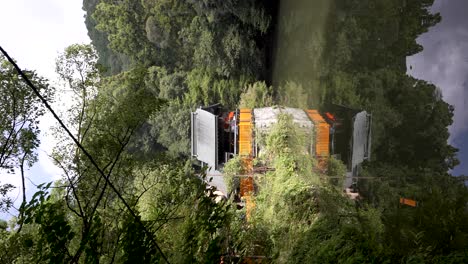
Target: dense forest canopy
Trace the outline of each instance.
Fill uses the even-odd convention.
[[[454,108],[443,101],[439,87],[406,74],[406,57],[423,50],[415,39],[440,21],[442,17],[429,11],[434,0],[354,0],[276,1],[254,0],[84,0],[85,20],[92,45],[71,45],[57,59],[57,71],[65,89],[73,90],[73,105],[60,115],[83,149],[78,148],[58,126],[54,132],[59,141],[51,157],[63,172],[62,180],[42,186],[29,202],[24,200],[17,218],[0,224],[0,263],[129,263],[218,263],[222,260],[234,263],[256,256],[261,263],[395,263],[468,263],[468,192],[463,183],[450,175],[448,171],[458,164],[455,148],[447,144]],[[294,107],[326,109],[331,102],[372,112],[372,159],[363,166],[362,175],[371,179],[357,182],[362,198],[356,201],[345,198],[339,183],[345,170],[341,161],[331,159],[327,173],[313,169],[317,161],[302,153],[303,136],[287,115],[281,117],[270,135],[263,139],[268,154],[254,161],[271,165],[276,169],[259,177],[255,208],[246,222],[246,209],[238,210],[232,200],[217,203],[207,193],[202,173],[193,171],[190,159],[190,112],[199,106],[220,103],[228,108],[284,105]],[[0,57],[2,91],[0,130],[0,170],[22,169],[36,160],[34,149],[38,146],[37,117],[45,112],[7,61]],[[240,159],[233,158],[226,166],[226,181],[234,186],[241,169]],[[41,91],[52,93],[43,79],[28,71],[28,76]],[[417,200],[417,207],[407,207],[398,203],[401,196]],[[0,189],[2,197],[13,187],[4,185]],[[1,200],[2,210],[12,204],[10,200]]]

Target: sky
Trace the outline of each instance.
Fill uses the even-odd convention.
[[[419,37],[417,41],[424,47],[423,52],[407,58],[408,72],[415,77],[426,80],[441,88],[444,100],[455,107],[454,123],[449,129],[451,136],[448,142],[459,149],[458,158],[462,163],[452,171],[452,175],[468,175],[468,0],[436,0],[432,8],[431,12],[440,12],[442,17],[442,21],[427,32]],[[412,69],[408,69],[411,64]]]
[[[57,87],[57,77],[55,73],[55,61],[59,53],[63,52],[66,47],[75,43],[86,43],[90,42],[84,22],[84,12],[82,8],[82,0],[0,0],[0,44],[17,62],[22,69],[35,70],[42,76],[50,80],[51,84]],[[38,150],[39,160],[25,175],[30,179],[26,180],[27,196],[30,197],[36,190],[31,181],[36,184],[53,181],[59,179],[61,172],[50,160],[47,155],[51,153],[55,141],[48,131],[55,122],[52,116],[48,114],[42,118],[40,126],[42,131],[40,136],[41,144]],[[11,175],[0,173],[0,183],[11,183],[17,186],[21,186],[21,179],[19,175]],[[15,206],[21,205],[21,187],[9,193],[12,198],[18,197]],[[0,214],[0,219],[9,218],[10,214]],[[66,95],[57,101],[67,102]]]

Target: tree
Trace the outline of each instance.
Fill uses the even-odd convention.
[[[168,154],[173,156],[188,157],[190,153],[190,106],[178,99],[171,101],[160,111],[151,116],[148,122],[151,126],[150,133],[157,141],[159,143],[167,149]]]
[[[273,103],[272,91],[272,87],[268,87],[264,82],[256,82],[251,84],[246,87],[244,92],[240,95],[239,108],[248,108],[252,109],[255,108],[271,106]]]
[[[144,220],[154,225],[153,231],[157,233],[165,252],[170,252],[170,263],[184,263],[217,262],[225,251],[222,246],[227,242],[225,230],[230,220],[228,204],[216,202],[205,194],[206,184],[188,168],[176,160],[168,160],[164,161],[156,161],[148,162],[136,171],[134,181],[135,193],[138,197],[137,206]]]
[[[72,45],[57,59],[57,72],[68,83],[67,87],[74,92],[73,103],[67,112],[69,117],[66,122],[79,144],[85,147],[92,157],[99,157],[95,162],[102,170],[107,180],[97,171],[94,165],[81,149],[72,142],[63,138],[59,128],[56,134],[63,143],[56,147],[52,156],[57,165],[64,171],[63,187],[65,191],[61,193],[56,206],[48,207],[51,214],[55,214],[60,218],[63,214],[64,220],[61,225],[70,227],[70,234],[63,245],[71,262],[77,262],[81,259],[88,261],[94,261],[104,258],[113,259],[119,249],[116,245],[122,234],[118,219],[110,219],[100,211],[104,207],[113,212],[120,210],[118,196],[124,199],[120,193],[126,185],[124,180],[114,176],[130,172],[134,163],[128,148],[135,132],[152,111],[158,110],[157,101],[143,86],[143,75],[137,70],[101,80],[95,53],[90,45]],[[41,213],[43,205],[42,201],[38,206],[32,206],[27,216]],[[104,241],[97,239],[98,234],[107,234],[108,239]],[[36,222],[37,216],[34,221],[42,228],[48,228],[45,221]],[[137,222],[135,228],[143,232],[142,226]],[[111,191],[109,181],[114,183]],[[70,210],[61,210],[66,207]],[[148,100],[155,104],[151,105]]]
[[[130,58],[133,62],[137,62],[138,60],[151,61],[155,60],[156,52],[156,46],[147,39],[145,29],[145,19],[143,6],[140,1],[123,0],[125,1],[101,1],[96,7],[93,14],[93,19],[97,22],[96,29],[103,31],[107,33],[110,48],[116,52],[124,54]]]
[[[154,66],[147,69],[147,73],[145,77],[145,85],[161,98],[166,100],[183,99],[183,96],[188,90],[186,82],[186,73],[182,71],[168,72],[167,68]]]
[[[23,204],[25,200],[24,170],[37,161],[37,154],[35,150],[39,145],[40,141],[39,139],[40,129],[39,125],[40,119],[45,113],[44,107],[31,89],[24,81],[14,67],[0,54],[0,143],[0,171],[6,171],[13,174],[18,168],[20,170],[23,182]],[[54,93],[54,89],[48,85],[47,80],[39,76],[33,71],[24,71],[34,85],[35,84],[39,91],[47,100],[51,100]],[[11,185],[2,185],[0,194],[2,197],[1,205],[3,210],[8,209],[11,205],[11,201],[3,198],[6,193],[13,188]]]
[[[71,91],[73,94],[67,98],[72,98],[72,105],[67,106],[69,110],[61,117],[66,119],[66,123],[68,127],[73,129],[76,133],[77,140],[81,142],[90,128],[84,125],[92,123],[92,115],[94,111],[90,111],[89,107],[92,99],[96,97],[97,93],[97,87],[101,74],[99,66],[97,63],[98,58],[95,49],[89,44],[74,44],[67,47],[63,53],[56,59],[56,71],[63,82],[65,82],[64,93]]]

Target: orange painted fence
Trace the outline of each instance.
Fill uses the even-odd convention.
[[[416,207],[417,206],[417,202],[415,200],[404,198],[400,198],[400,204],[407,205],[412,207]]]

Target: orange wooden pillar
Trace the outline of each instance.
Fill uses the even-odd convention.
[[[253,154],[253,126],[252,109],[240,109],[239,120],[239,154],[242,160],[243,164],[243,174],[248,176],[241,178],[240,183],[240,195],[245,199],[246,207],[246,217],[248,221],[251,213],[252,208],[255,206],[252,200],[252,196],[254,191],[254,184],[252,172],[253,172],[253,166],[252,162]]]
[[[317,110],[307,110],[306,112],[309,117],[314,124],[315,137],[314,148],[314,153],[312,153],[318,161],[318,168],[322,171],[326,171],[328,167],[328,160],[330,153],[329,151],[330,139],[329,135],[330,131],[330,127],[328,123],[322,117]]]

